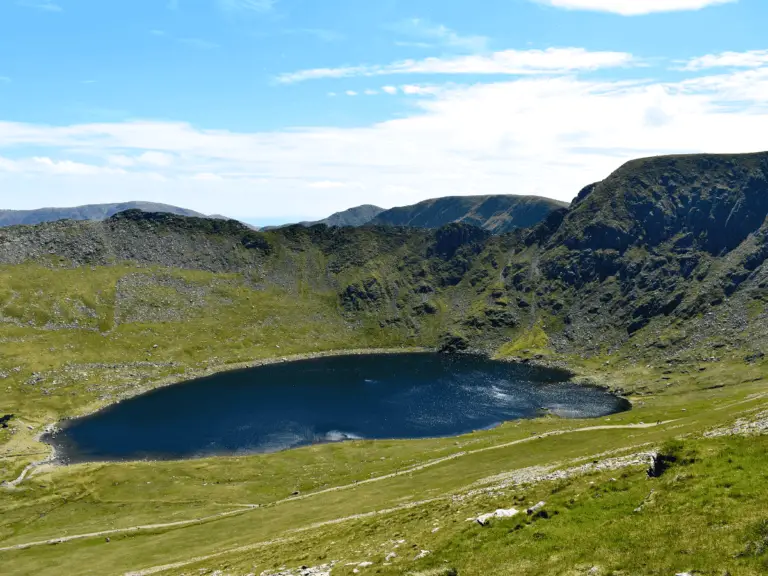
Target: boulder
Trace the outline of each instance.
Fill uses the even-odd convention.
[[[519,510],[512,508],[510,509],[498,509],[494,512],[488,513],[483,514],[474,519],[479,525],[485,526],[489,524],[491,519],[496,518],[510,518],[515,516],[519,514]]]

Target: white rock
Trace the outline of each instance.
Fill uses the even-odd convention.
[[[421,550],[419,554],[414,558],[417,560],[423,558],[430,554],[431,552],[427,550]]]
[[[440,529],[440,527],[436,527],[434,528],[433,528],[432,532],[433,534],[439,531]]]
[[[475,521],[484,526],[488,524],[489,520],[493,518],[508,518],[513,517],[519,514],[519,510],[513,508],[509,509],[498,509],[494,512],[483,514],[476,518],[472,518],[468,520]]]
[[[527,510],[527,515],[531,515],[537,512],[542,509],[543,509],[546,504],[544,501],[541,501]]]
[[[388,562],[393,559],[397,557],[397,554],[394,552],[392,552],[386,555],[388,556],[385,557],[385,561]]]
[[[357,565],[364,568],[367,567],[371,566],[375,563],[369,561],[365,561],[360,563]]]

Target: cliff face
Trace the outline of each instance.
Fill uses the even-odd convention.
[[[764,304],[768,297],[768,154],[660,157],[629,162],[603,181],[583,189],[570,209],[549,210],[536,226],[499,235],[461,222],[434,229],[375,226],[357,228],[291,227],[259,233],[237,223],[132,211],[101,222],[66,222],[0,229],[0,264],[40,263],[45,266],[86,267],[122,264],[240,274],[256,290],[280,289],[289,300],[295,294],[311,293],[335,298],[336,315],[344,321],[400,331],[404,340],[432,345],[447,341],[455,350],[469,345],[493,351],[534,331],[549,351],[587,355],[618,351],[638,358],[651,355],[673,358],[719,354],[728,349],[756,359],[768,345],[768,324]]]

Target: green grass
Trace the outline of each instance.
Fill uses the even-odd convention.
[[[517,357],[524,357],[539,354],[548,354],[552,352],[548,350],[549,338],[543,327],[539,323],[531,328],[522,332],[517,338],[501,347],[496,354],[496,358]]]
[[[695,569],[704,574],[759,574],[764,562],[764,438],[701,440],[700,433],[765,404],[765,363],[745,364],[736,351],[713,362],[639,361],[621,349],[609,356],[560,358],[584,380],[626,390],[634,406],[631,411],[588,422],[547,418],[519,421],[459,438],[344,443],[309,447],[276,454],[183,461],[94,464],[38,469],[15,490],[0,489],[0,547],[78,534],[197,519],[237,510],[242,513],[200,523],[91,538],[0,554],[2,574],[115,574],[215,554],[219,556],[167,571],[168,575],[229,568],[237,576],[278,567],[339,561],[333,575],[353,573],[344,563],[371,559],[378,574],[489,574],[585,574],[594,565],[604,574],[666,574]],[[0,430],[0,479],[13,480],[28,463],[44,458],[46,448],[34,439],[46,423],[88,411],[151,388],[263,359],[327,351],[435,345],[453,309],[467,305],[445,293],[433,297],[437,313],[415,326],[404,323],[381,324],[377,313],[351,318],[339,313],[338,292],[319,287],[310,273],[297,284],[255,289],[251,279],[235,275],[124,266],[78,269],[25,265],[0,268],[0,414],[15,413],[12,429]],[[683,458],[658,481],[645,480],[643,469],[635,469],[457,499],[469,487],[502,473],[532,466],[567,466],[605,452],[636,449],[642,445],[662,446],[680,455],[695,452],[695,459]],[[499,357],[548,354],[552,323],[543,316],[529,328],[516,328],[499,350]],[[472,514],[547,499],[550,519],[501,521],[486,529],[464,522]],[[537,437],[552,431],[567,432],[590,426],[619,426],[666,421],[652,428],[615,428]],[[400,538],[408,542],[389,567],[381,562]],[[654,487],[653,505],[639,515],[632,512],[647,496]],[[246,550],[226,551],[279,538],[288,540]],[[379,262],[370,264],[371,273],[396,274]],[[391,512],[329,524],[347,516]],[[417,562],[414,555],[423,548],[433,553]],[[672,342],[678,336],[671,330],[663,335]]]

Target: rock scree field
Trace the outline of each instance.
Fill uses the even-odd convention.
[[[372,225],[357,227],[297,226],[257,232],[237,222],[130,210],[101,221],[60,221],[0,230],[0,574],[85,574],[277,576],[374,574],[451,575],[755,575],[768,573],[768,391],[766,387],[768,336],[768,154],[653,157],[629,162],[601,182],[585,187],[569,207],[551,210],[536,224],[499,234],[460,221],[435,229]],[[566,369],[578,383],[611,389],[631,401],[631,411],[588,420],[565,420],[550,414],[456,437],[319,444],[275,453],[178,460],[57,464],[41,437],[62,419],[85,415],[152,389],[244,367],[330,355],[418,351],[481,353],[498,360]],[[199,406],[199,426],[206,426],[206,406]]]

